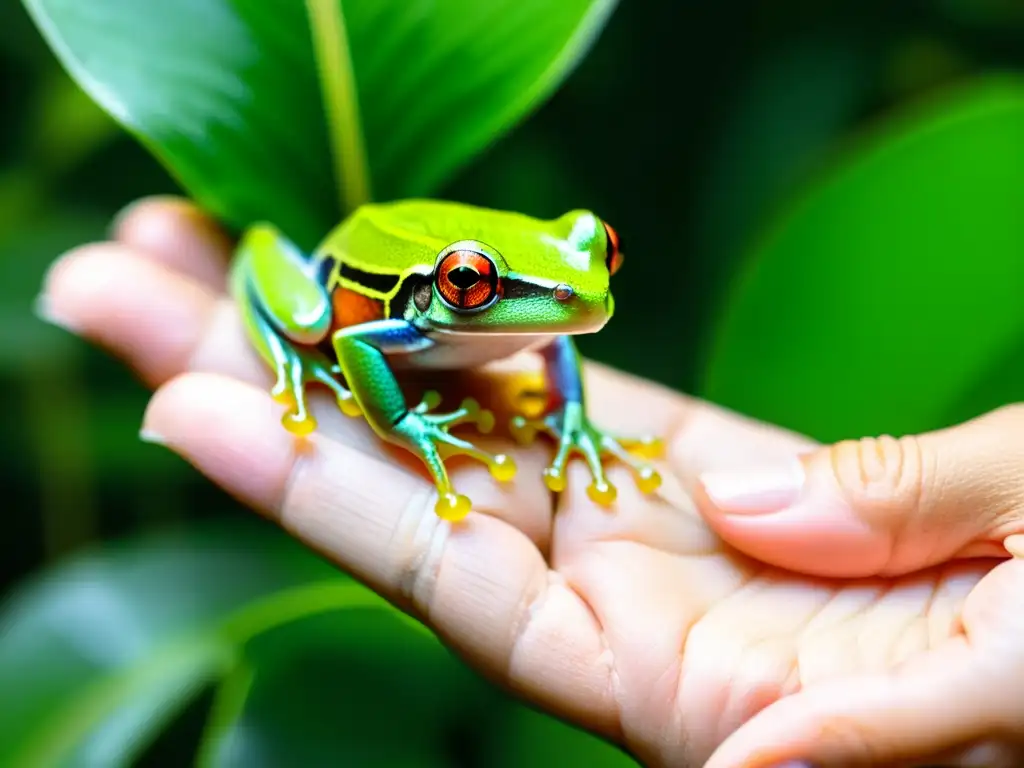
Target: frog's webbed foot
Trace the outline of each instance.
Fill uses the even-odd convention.
[[[393,428],[400,440],[418,454],[432,475],[439,497],[435,507],[436,515],[452,522],[464,518],[472,508],[471,500],[455,491],[444,465],[445,458],[456,455],[464,455],[486,464],[492,476],[500,482],[507,482],[513,479],[517,470],[513,458],[504,454],[491,454],[460,438],[450,434],[449,430],[457,425],[473,423],[481,433],[488,433],[493,429],[495,421],[492,412],[481,408],[477,401],[470,398],[463,400],[459,408],[449,413],[431,413],[440,403],[440,395],[433,391],[427,391],[417,406],[409,410]]]
[[[436,425],[449,428],[468,423],[474,424],[480,433],[487,434],[491,432],[495,425],[495,418],[491,410],[483,409],[475,399],[471,398],[464,399],[457,410],[446,414],[430,414],[441,403],[441,397],[439,393],[433,390],[428,390],[423,395],[420,403],[411,411],[422,415]]]
[[[513,435],[523,446],[532,443],[538,433],[543,432],[556,440],[558,447],[554,460],[544,471],[544,482],[550,491],[562,492],[566,485],[565,474],[567,463],[573,454],[580,454],[588,464],[593,480],[586,490],[590,499],[600,505],[612,505],[617,495],[617,489],[606,477],[602,459],[609,456],[618,459],[630,468],[638,488],[644,493],[652,493],[661,485],[661,477],[652,465],[644,460],[658,456],[662,451],[662,442],[654,438],[621,438],[608,434],[592,425],[580,403],[569,403],[540,418],[513,417],[511,427]]]
[[[318,353],[297,350],[284,343],[275,335],[268,335],[266,340],[274,359],[277,380],[271,391],[271,395],[277,402],[287,405],[289,409],[282,418],[283,426],[295,435],[308,435],[316,429],[317,423],[308,408],[306,392],[307,385],[315,382],[325,385],[334,393],[340,410],[347,416],[356,417],[362,413],[352,393],[337,380],[341,372],[339,366],[331,364]]]

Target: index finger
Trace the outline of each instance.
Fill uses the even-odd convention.
[[[176,451],[213,480],[247,504],[259,510],[313,550],[320,552],[385,598],[431,626],[468,661],[497,682],[558,713],[614,737],[618,719],[601,631],[587,604],[548,567],[540,551],[522,531],[498,518],[504,508],[549,503],[548,498],[531,499],[529,488],[516,486],[508,492],[499,491],[484,473],[460,478],[461,486],[474,496],[476,512],[455,526],[434,515],[432,486],[399,465],[314,432],[311,450],[303,450],[280,425],[273,401],[260,389],[225,376],[195,373],[177,377],[156,392],[145,417],[146,434]]]

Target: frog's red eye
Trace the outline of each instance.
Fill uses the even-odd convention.
[[[604,227],[606,234],[606,265],[610,275],[614,275],[621,267],[623,262],[623,257],[621,249],[621,242],[618,233],[608,224],[604,222]]]
[[[441,297],[453,308],[459,310],[471,310],[483,307],[497,295],[499,284],[498,272],[492,260],[480,252],[469,250],[456,250],[444,257],[436,271],[435,281]]]

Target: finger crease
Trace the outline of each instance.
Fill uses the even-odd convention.
[[[621,683],[616,661],[616,657],[608,638],[603,622],[591,602],[581,590],[568,579],[564,579],[564,584],[580,601],[589,614],[598,632],[598,637],[602,652],[599,658],[608,667],[608,689],[607,694],[614,707],[615,714],[614,725],[614,732],[609,736],[620,743],[627,743],[627,737],[622,716],[623,710],[620,691]]]
[[[294,494],[300,475],[308,470],[311,463],[316,461],[319,452],[315,450],[303,450],[293,447],[288,460],[288,465],[278,498],[276,503],[270,505],[270,511],[284,527],[288,527],[287,522],[290,516],[289,511]]]
[[[429,618],[447,543],[449,539],[450,526],[434,513],[434,493],[428,489],[410,498],[393,531],[391,548],[401,550],[393,559],[401,564],[397,580],[398,597],[424,619]]]

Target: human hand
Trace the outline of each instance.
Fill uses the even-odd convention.
[[[935,485],[916,483],[906,461],[898,488],[936,488],[901,506],[886,483],[893,473],[873,470],[875,450],[835,451],[841,471],[869,477],[867,502],[823,507],[830,513],[847,510],[873,527],[845,524],[846,540],[817,517],[726,516],[700,484],[701,474],[783,460],[816,447],[799,436],[759,424],[595,364],[586,373],[592,412],[604,427],[629,435],[670,430],[661,494],[647,498],[635,490],[625,467],[608,468],[621,491],[614,511],[594,506],[586,497],[587,468],[573,465],[556,514],[541,477],[552,446],[487,446],[512,452],[521,471],[511,488],[501,488],[481,466],[452,463],[453,480],[475,501],[475,512],[454,527],[433,515],[432,486],[421,468],[380,442],[362,421],[341,416],[330,396],[312,400],[320,426],[304,451],[280,425],[280,407],[270,399],[271,374],[249,349],[232,302],[223,292],[230,242],[187,203],[144,201],[118,220],[114,242],[85,246],[61,258],[48,276],[40,308],[52,320],[119,355],[156,391],[144,418],[144,432],[183,456],[207,476],[426,624],[480,672],[542,708],[622,744],[648,765],[770,766],[791,759],[870,765],[940,759],[981,745],[1014,766],[1009,735],[1024,728],[1024,562],[967,559],[998,554],[1001,537],[1024,530],[1019,493],[976,474],[926,473]],[[986,466],[1008,470],[1024,456],[1024,429],[1017,418],[1017,441]],[[811,461],[812,490],[828,489],[826,452]],[[830,564],[838,581],[796,574],[786,568],[822,569]],[[964,439],[964,452],[976,465],[993,451]],[[689,501],[685,489],[693,491],[709,524],[735,546],[724,545]],[[707,488],[720,500],[724,479],[711,474]],[[782,566],[766,566],[733,547]]]

